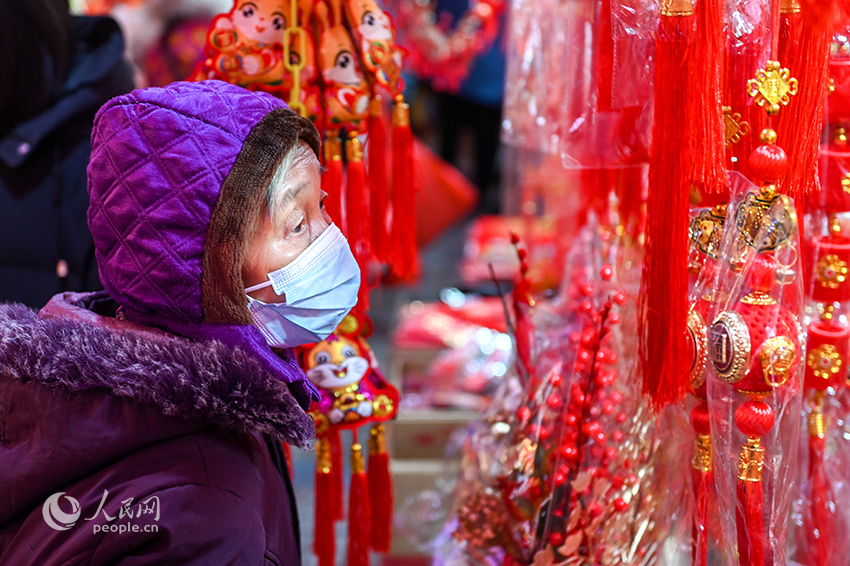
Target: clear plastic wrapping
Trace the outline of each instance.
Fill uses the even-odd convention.
[[[648,0],[598,2],[587,0],[577,0],[565,3],[520,0],[511,6],[503,138],[506,143],[530,150],[559,154],[565,167],[612,167],[638,163],[646,159],[650,121],[653,34],[657,21],[655,4]]]
[[[655,418],[640,395],[636,395],[634,351],[636,308],[629,296],[636,291],[638,273],[628,244],[592,223],[579,234],[568,260],[562,292],[556,301],[537,303],[532,316],[536,332],[527,382],[518,376],[508,380],[464,452],[460,481],[453,495],[456,502],[447,527],[457,547],[444,555],[476,564],[580,564],[586,562],[609,564],[653,563],[659,557],[676,515],[664,506],[678,498],[667,499],[661,495],[682,485],[666,476],[674,445],[662,446]]]
[[[771,188],[753,189],[739,194],[730,202],[708,319],[713,321],[708,332],[708,394],[717,498],[723,535],[721,552],[726,556],[738,556],[741,566],[785,563],[785,546],[790,504],[795,494],[795,466],[798,448],[799,416],[802,405],[802,370],[805,358],[805,330],[802,324],[802,278],[797,217],[792,200],[772,193]]]

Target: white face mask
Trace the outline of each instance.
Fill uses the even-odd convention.
[[[328,337],[356,303],[360,282],[360,270],[345,238],[335,224],[330,224],[298,257],[286,266],[268,274],[268,281],[246,289],[246,294],[272,285],[276,295],[285,295],[285,302],[269,304],[249,297],[249,308],[255,325],[261,332],[270,346],[284,348],[322,341]]]

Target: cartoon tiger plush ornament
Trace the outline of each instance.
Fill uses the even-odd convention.
[[[350,329],[363,327],[355,315],[348,315],[333,334],[322,342],[301,348],[302,366],[309,380],[320,390],[323,399],[311,407],[310,414],[314,419],[317,435],[321,435],[332,428],[345,429],[356,428],[371,422],[382,422],[393,418],[397,407],[398,394],[394,387],[390,386],[377,369],[377,362],[364,338],[356,332],[352,333]]]

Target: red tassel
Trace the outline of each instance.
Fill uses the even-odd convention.
[[[693,124],[694,133],[691,139],[692,153],[690,176],[693,183],[705,193],[721,193],[728,190],[729,183],[725,165],[725,130],[722,99],[724,37],[724,2],[720,0],[698,0],[696,7],[696,31],[693,54],[690,62],[693,93],[689,101],[690,107],[688,121]]]
[[[755,464],[760,458],[762,462],[764,453],[757,438],[750,438],[747,445],[742,449],[739,467],[739,479],[737,485],[737,494],[736,517],[738,550],[740,566],[764,566],[765,541],[766,537],[763,512],[763,487],[761,479],[761,466]]]
[[[825,435],[822,408],[822,400],[823,392],[817,392],[820,396],[820,402],[816,401],[812,411],[809,415],[809,463],[810,509],[804,515],[804,528],[809,566],[828,566],[833,563],[833,525],[835,518],[830,508],[831,497],[828,480],[823,469],[825,442]]]
[[[711,444],[708,406],[706,400],[701,400],[691,411],[691,423],[696,434],[695,441],[692,478],[693,482],[695,508],[692,524],[692,562],[694,566],[707,566],[709,500],[711,496],[711,488],[713,481]]]
[[[314,541],[314,552],[318,559],[319,566],[335,566],[335,544],[333,500],[335,495],[334,490],[332,460],[329,440],[325,437],[319,437],[316,447],[317,452],[315,526]]]
[[[344,503],[343,460],[342,448],[340,435],[337,430],[328,434],[331,453],[333,476],[333,498],[332,505],[334,520],[339,521],[345,519]]]
[[[341,145],[338,132],[330,131],[327,136],[324,147],[324,164],[326,169],[322,178],[322,189],[328,196],[325,201],[325,207],[328,214],[340,229],[345,233],[345,220],[342,214],[342,191],[343,167]]]
[[[599,3],[598,34],[599,41],[597,47],[597,75],[599,111],[611,111],[614,105],[612,103],[615,53],[612,24],[612,13],[611,0],[603,0]]]
[[[812,194],[820,190],[818,170],[819,147],[823,124],[828,84],[828,73],[831,38],[828,25],[806,25],[800,13],[782,13],[779,62],[782,66],[788,68],[792,76],[798,80],[798,92],[791,99],[787,107],[781,110],[778,117],[777,142],[788,154],[789,168],[779,186],[781,191],[797,201],[804,195]]]
[[[650,162],[644,270],[641,285],[641,310],[640,353],[644,393],[656,407],[682,399],[687,389],[688,364],[681,352],[687,351],[686,331],[688,275],[689,171],[691,128],[686,121],[688,99],[690,95],[687,52],[691,44],[693,17],[688,15],[662,15],[656,40],[655,103],[652,149]]]
[[[695,504],[696,506],[693,524],[693,531],[692,562],[694,566],[707,566],[708,532],[708,516],[710,488],[713,482],[712,473],[711,471],[704,472],[694,468],[693,473]]]
[[[380,96],[375,96],[371,102],[371,110],[368,123],[369,132],[368,151],[368,161],[370,192],[371,218],[371,239],[372,249],[379,262],[386,263],[388,260],[389,235],[387,224],[387,220],[389,205],[389,185],[387,175],[386,146],[387,142],[387,134],[382,112],[382,100]]]
[[[356,132],[352,132],[351,137],[347,143],[347,166],[346,203],[347,234],[348,242],[361,269],[361,283],[358,295],[358,305],[363,312],[368,311],[369,303],[368,265],[371,257],[368,192],[368,181],[361,143],[356,136]]]
[[[392,225],[392,239],[393,251],[390,265],[393,276],[399,281],[410,281],[418,277],[419,269],[416,241],[416,191],[414,169],[413,140],[409,122],[409,107],[399,96],[393,109],[392,203],[393,216]]]
[[[349,499],[349,520],[348,525],[349,533],[347,566],[369,566],[370,519],[369,490],[362,451],[362,446],[357,442],[356,430],[352,430],[354,441],[352,448],[351,464],[352,472]]]
[[[764,532],[763,509],[763,490],[761,481],[748,481],[738,480],[737,493],[738,504],[736,508],[738,539],[738,551],[741,566],[764,566]]]
[[[389,552],[391,545],[391,538],[393,503],[393,489],[389,466],[389,456],[386,449],[386,440],[384,434],[384,424],[379,424],[372,427],[370,434],[370,444],[368,470],[368,479],[370,503],[372,513],[370,535],[371,547],[374,551],[385,553]]]
[[[749,80],[755,77],[765,48],[766,22],[762,20],[756,22],[752,32],[737,38],[732,34],[725,58],[727,71],[725,100],[732,113],[740,113],[742,122],[747,122],[749,134],[742,137],[740,141],[729,145],[731,156],[735,158],[732,162],[732,168],[750,178],[748,158],[761,142],[759,137],[762,130],[767,127],[767,116],[763,108],[755,104],[753,98],[747,94],[747,85]]]

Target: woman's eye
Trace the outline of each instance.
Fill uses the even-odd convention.
[[[292,231],[292,233],[297,234],[301,233],[303,231],[304,227],[304,221],[302,220]]]
[[[274,18],[272,23],[274,28],[277,30],[281,30],[284,26],[284,22],[282,18],[278,16]]]
[[[242,12],[244,17],[248,18],[254,15],[254,9],[251,7],[245,7]]]

